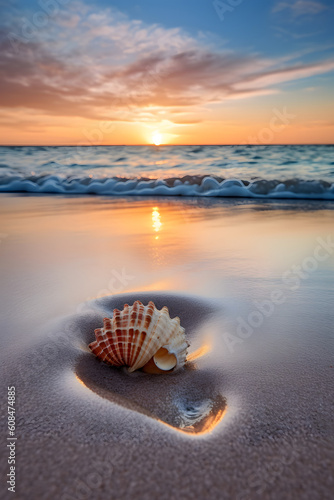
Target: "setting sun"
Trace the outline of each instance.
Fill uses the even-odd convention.
[[[161,144],[162,140],[162,138],[161,134],[157,131],[153,133],[152,138],[152,143],[157,146]]]

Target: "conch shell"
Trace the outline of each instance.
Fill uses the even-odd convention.
[[[112,319],[104,318],[104,327],[95,330],[96,341],[92,342],[89,347],[96,356],[103,361],[114,366],[127,366],[129,373],[141,368],[148,373],[163,373],[177,370],[185,364],[188,344],[185,338],[185,331],[180,325],[180,320],[177,316],[171,320],[167,307],[158,310],[151,300],[146,307],[139,301],[135,301],[132,306],[125,304],[123,310],[114,309]]]

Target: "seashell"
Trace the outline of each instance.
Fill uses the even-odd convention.
[[[182,367],[186,361],[188,343],[185,338],[185,330],[180,325],[179,317],[170,318],[168,308],[164,306],[161,310],[157,309],[151,300],[146,307],[139,301],[135,301],[132,306],[125,304],[123,310],[114,309],[112,319],[104,318],[104,327],[95,330],[96,341],[92,342],[89,347],[96,356],[103,361],[114,366],[127,366],[130,373],[140,368],[149,373],[162,373],[176,370]]]

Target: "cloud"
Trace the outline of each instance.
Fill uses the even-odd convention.
[[[274,13],[283,11],[288,9],[292,13],[293,17],[298,17],[308,15],[315,15],[327,9],[327,6],[320,2],[311,0],[297,0],[294,2],[279,2],[273,9]]]
[[[56,16],[50,17],[45,28],[23,29],[22,20],[12,16],[5,21],[11,28],[0,31],[0,71],[3,76],[0,86],[0,107],[34,110],[47,116],[78,117],[95,120],[125,121],[149,121],[164,110],[168,114],[165,118],[172,121],[176,112],[185,113],[230,99],[242,99],[279,92],[283,83],[334,70],[334,61],[323,61],[312,64],[291,64],[291,58],[270,59],[254,54],[240,54],[221,48],[217,50],[202,36],[198,39],[191,37],[179,28],[167,29],[157,24],[147,25],[138,20],[132,20],[112,8],[96,10],[84,4],[75,3],[68,6]],[[174,123],[194,123],[196,118],[187,116],[184,121],[174,118]],[[294,5],[314,3],[299,0]],[[13,39],[22,41],[13,46]]]
[[[322,33],[322,31],[309,31],[305,33],[300,33],[292,32],[291,30],[287,30],[281,27],[275,26],[274,29],[276,32],[276,36],[283,39],[288,40],[292,38],[296,40],[300,40],[305,39],[312,37],[313,37]]]
[[[252,75],[248,85],[249,88],[255,88],[269,86],[292,81],[329,72],[334,70],[334,60],[328,60],[317,63],[309,64],[296,64],[289,67],[271,70],[264,72],[258,76]],[[239,88],[237,84],[235,88]],[[242,86],[243,88],[244,83],[243,81]]]

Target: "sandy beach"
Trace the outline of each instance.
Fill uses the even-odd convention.
[[[168,499],[172,498],[235,499],[331,499],[334,491],[333,461],[334,437],[333,410],[333,298],[334,256],[333,211],[330,202],[300,201],[207,200],[154,198],[122,198],[1,195],[1,285],[2,348],[1,352],[2,416],[6,423],[7,385],[16,387],[17,477],[16,498],[21,499]],[[180,373],[158,376],[112,368],[98,361],[87,347],[105,316],[111,316],[113,308],[138,300],[168,306],[171,316],[180,316],[193,358]],[[7,453],[1,453],[1,476],[8,474]],[[13,497],[2,489],[1,498]]]

